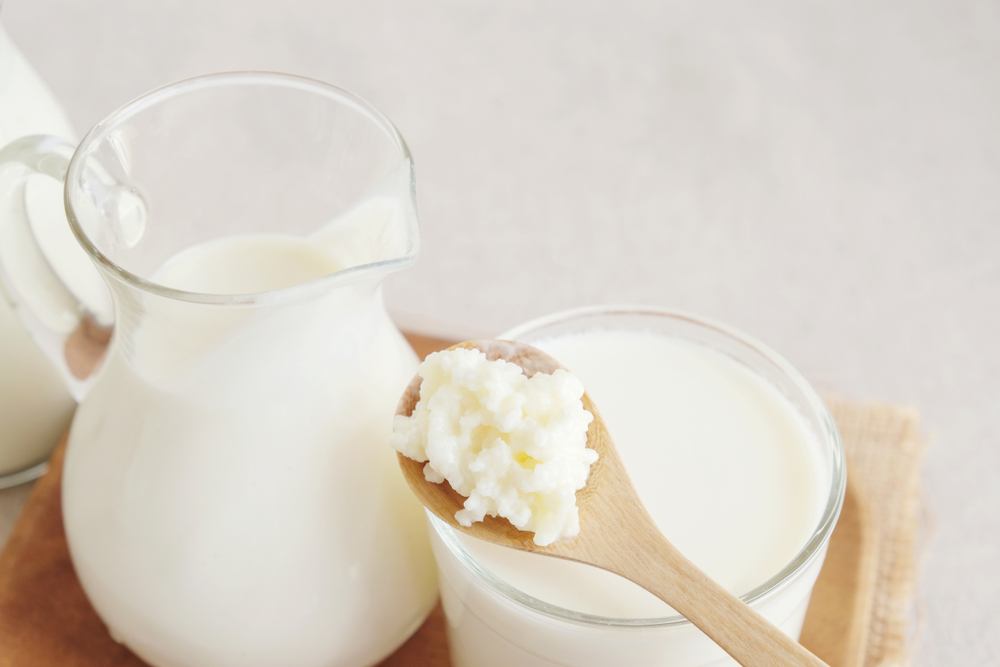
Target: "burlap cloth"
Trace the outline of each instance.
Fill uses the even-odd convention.
[[[923,448],[915,412],[888,405],[861,404],[838,399],[828,401],[846,446],[849,482],[845,506],[808,611],[802,642],[833,666],[887,666],[907,663],[915,579],[915,553],[919,519],[919,477]],[[141,667],[144,663],[111,639],[87,601],[73,571],[64,536],[60,506],[60,484],[63,450],[60,444],[47,475],[37,483],[0,559],[0,667]],[[389,666],[448,667],[444,621],[439,607],[413,638],[382,665]],[[440,340],[411,336],[411,341],[421,354],[442,345]]]
[[[888,666],[909,664],[916,579],[917,544],[921,515],[920,473],[924,447],[915,410],[890,405],[862,403],[830,398],[826,399],[840,432],[845,448],[848,467],[848,488],[844,509],[832,539],[827,559],[813,594],[801,640],[832,665]]]

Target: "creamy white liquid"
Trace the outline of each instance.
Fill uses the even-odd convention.
[[[700,344],[651,332],[608,329],[533,341],[581,379],[606,423],[637,491],[664,534],[688,557],[734,593],[745,594],[779,573],[802,550],[820,520],[831,485],[822,447],[794,406],[772,385],[730,357]],[[595,667],[612,664],[646,666],[730,664],[720,650],[689,625],[648,629],[604,629],[557,621],[509,602],[488,589],[438,541],[434,547],[443,574],[442,588],[456,667],[491,667],[503,665]],[[613,618],[658,618],[674,614],[668,606],[625,579],[584,565],[508,550],[461,536],[460,542],[481,567],[520,591],[546,603],[577,612]],[[790,634],[798,634],[820,557],[809,570],[759,607],[759,611]]]
[[[685,554],[715,579],[737,594],[746,593],[775,575],[801,550],[818,523],[828,492],[818,446],[793,406],[771,385],[730,358],[697,344],[646,332],[603,331],[536,342],[582,380],[608,426],[638,492],[663,533]],[[568,609],[603,616],[635,618],[667,616],[673,613],[664,603],[628,581],[595,568],[533,556],[471,540],[465,541],[478,560],[501,578],[533,596]]]
[[[0,475],[16,472],[45,460],[68,424],[74,404],[57,370],[30,337],[16,313],[0,289]],[[0,147],[24,135],[46,133],[68,138],[73,137],[68,122],[49,90],[0,27]],[[19,207],[0,204],[0,225],[6,224]],[[59,187],[53,182],[44,194],[60,201]],[[57,224],[66,225],[58,211]]]
[[[435,600],[435,581],[420,510],[401,480],[388,441],[395,401],[414,371],[417,360],[384,313],[373,279],[280,306],[258,308],[193,305],[144,295],[139,306],[119,294],[119,321],[111,356],[74,422],[64,482],[64,511],[74,562],[89,597],[114,634],[157,667],[351,666],[372,664],[391,651],[417,627]],[[191,248],[168,260],[153,279],[164,285],[203,292],[245,293],[291,286],[327,276],[345,266],[323,243],[281,236],[231,237]]]

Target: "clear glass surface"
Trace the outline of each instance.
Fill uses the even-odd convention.
[[[49,455],[68,425],[75,405],[57,370],[35,343],[8,298],[0,279],[0,489],[32,480],[44,472]],[[28,134],[48,131],[70,136],[72,131],[65,114],[47,86],[6,32],[0,17],[0,154],[6,144]],[[6,207],[2,200],[5,178],[0,174],[0,231],[22,206],[35,222],[55,222],[56,231],[73,244],[59,201],[58,186],[41,177],[33,181],[21,200]],[[7,237],[0,233],[0,260],[10,250],[17,250]]]
[[[76,150],[66,170],[65,200],[71,228],[111,288],[110,310],[90,309],[91,328],[113,322],[113,338],[97,373],[82,380],[83,399],[72,425],[62,485],[65,525],[75,569],[93,605],[114,635],[152,665],[344,667],[378,662],[417,629],[435,602],[435,577],[418,506],[400,481],[388,442],[391,415],[400,389],[413,374],[417,360],[383,308],[380,285],[385,276],[414,262],[418,247],[412,164],[404,141],[387,119],[360,98],[330,85],[286,75],[253,72],[213,75],[174,84],[133,101],[93,127]],[[26,149],[45,156],[42,144]]]

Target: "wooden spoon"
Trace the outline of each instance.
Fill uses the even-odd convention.
[[[589,564],[625,577],[652,593],[686,617],[742,665],[749,667],[784,665],[818,666],[826,664],[694,566],[662,535],[638,497],[618,455],[611,438],[591,399],[584,393],[582,403],[593,416],[587,435],[589,447],[599,452],[600,459],[592,466],[586,487],[576,493],[581,519],[579,536],[543,547],[534,544],[531,533],[520,531],[503,518],[489,516],[467,527],[457,524],[455,514],[466,500],[446,483],[436,484],[424,480],[423,464],[399,454],[399,463],[407,482],[424,506],[452,527],[478,539],[511,548]],[[529,377],[536,373],[551,373],[561,367],[554,359],[536,348],[520,342],[482,340],[462,342],[450,348],[480,349],[490,360],[503,359],[519,365]],[[420,376],[415,377],[405,391],[396,410],[399,415],[410,416],[419,400]]]

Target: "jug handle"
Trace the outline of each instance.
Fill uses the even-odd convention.
[[[42,216],[32,220],[28,205],[28,182],[33,175],[45,175],[63,184],[75,146],[69,142],[53,136],[34,135],[20,138],[0,148],[0,295],[4,296],[18,315],[35,341],[60,371],[71,394],[78,402],[86,392],[110,342],[112,328],[109,314],[102,317],[94,315],[53,266],[43,250],[39,237],[46,233],[41,224],[68,224],[63,220]]]

